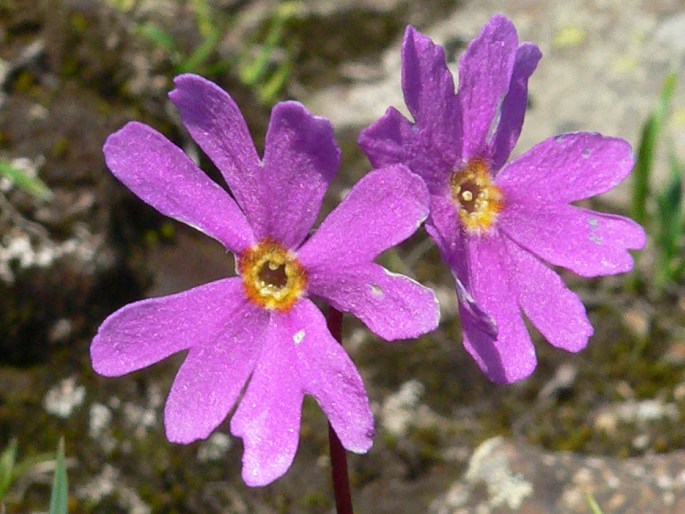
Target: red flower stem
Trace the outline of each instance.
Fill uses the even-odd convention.
[[[347,464],[346,452],[329,421],[329,444],[331,460],[333,485],[337,514],[353,514],[352,502],[351,497]],[[342,327],[343,313],[329,306],[327,321],[329,330],[335,339],[342,344]]]

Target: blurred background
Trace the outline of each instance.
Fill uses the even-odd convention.
[[[437,290],[443,308],[440,329],[418,341],[384,343],[347,317],[344,343],[365,379],[378,426],[374,446],[368,455],[349,457],[353,496],[359,513],[591,513],[685,513],[685,314],[681,173],[685,156],[685,93],[682,85],[685,50],[685,6],[681,0],[462,0],[320,0],[283,2],[260,0],[1,0],[0,5],[0,453],[0,501],[9,513],[47,512],[57,441],[64,436],[70,483],[69,508],[71,513],[333,513],[325,417],[311,398],[305,402],[299,452],[288,474],[267,488],[249,489],[240,478],[241,441],[229,436],[227,423],[206,441],[182,447],[166,442],[160,414],[182,355],[120,379],[101,379],[90,369],[89,344],[100,322],[118,307],[141,298],[177,292],[234,273],[232,259],[217,242],[157,214],[117,183],[105,167],[101,147],[107,136],[131,119],[151,124],[181,146],[217,181],[220,176],[184,131],[166,95],[176,74],[193,71],[217,82],[237,100],[260,149],[273,103],[294,98],[334,123],[344,162],[324,205],[325,214],[370,166],[356,146],[357,134],[392,105],[404,111],[399,79],[401,37],[409,23],[445,46],[452,71],[466,45],[495,12],[511,17],[522,39],[537,42],[545,55],[530,82],[529,112],[516,155],[549,136],[566,131],[596,131],[630,140],[639,158],[633,177],[607,196],[588,202],[588,207],[631,216],[647,226],[650,246],[638,255],[635,274],[586,281],[562,271],[563,278],[583,299],[596,332],[586,350],[574,356],[552,348],[533,330],[540,363],[532,378],[508,387],[490,384],[463,349],[451,276],[423,231],[382,257],[384,264]],[[13,471],[7,472],[10,452],[16,456]]]

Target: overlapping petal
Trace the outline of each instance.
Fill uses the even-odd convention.
[[[193,347],[200,347],[212,344],[221,334],[244,299],[241,279],[231,278],[210,283],[174,295],[144,300],[127,305],[111,315],[103,322],[91,345],[91,359],[95,371],[104,376],[120,376],[148,366],[180,351]]]
[[[580,275],[589,277],[614,274],[629,271],[633,266],[633,259],[628,251],[642,248],[645,243],[645,234],[643,228],[628,218],[600,213],[568,205],[535,203],[528,201],[522,201],[520,195],[526,193],[520,192],[515,196],[510,190],[507,194],[507,207],[501,214],[499,225],[501,230],[520,245],[551,264],[565,267]]]
[[[451,268],[455,283],[462,325],[469,328],[470,332],[479,331],[483,332],[483,337],[493,338],[497,337],[497,326],[495,320],[477,304],[473,297],[469,292],[470,284],[469,261],[470,256],[467,250],[467,243],[465,235],[461,231],[460,224],[456,210],[450,198],[443,195],[431,195],[431,214],[425,225],[426,230],[436,243],[440,251],[442,259]]]
[[[464,262],[464,235],[461,231],[461,227],[457,211],[449,195],[431,195],[430,203],[431,207],[430,215],[425,225],[426,230],[435,241],[440,251],[443,261],[459,266]]]
[[[622,139],[602,136],[594,133],[570,133],[556,136],[543,141],[517,159],[508,164],[497,176],[497,184],[508,190],[526,192],[527,201],[545,204],[553,202],[558,203],[566,203],[584,199],[609,191],[625,179],[633,167],[634,157],[629,143]]]
[[[413,149],[416,145],[417,136],[411,122],[404,117],[395,107],[389,107],[381,118],[365,129],[360,134],[358,140],[359,145],[366,155],[374,168],[379,168],[399,163],[412,167],[409,162],[413,157]]]
[[[311,272],[321,269],[344,267],[370,261],[383,251],[399,243],[413,234],[428,215],[429,203],[428,191],[422,179],[402,165],[396,165],[370,172],[361,179],[298,252],[299,261]]]
[[[254,192],[263,206],[259,218],[254,220],[253,225],[258,238],[271,237],[290,249],[299,245],[311,228],[319,211],[323,197],[340,164],[340,150],[335,142],[333,129],[328,119],[312,116],[299,102],[281,102],[273,108],[266,139],[263,169],[259,190]]]
[[[226,417],[238,398],[250,374],[254,368],[264,343],[264,337],[268,326],[269,316],[267,312],[252,305],[243,297],[229,312],[215,340],[210,343],[191,347],[187,357],[176,376],[166,403],[164,418],[167,436],[170,441],[185,444],[208,437]]]
[[[292,463],[297,447],[303,394],[312,394],[325,412],[344,446],[350,451],[365,452],[370,447],[373,430],[373,420],[362,380],[348,356],[327,330],[323,316],[309,300],[302,300],[286,313],[279,313],[272,316],[263,352],[245,394],[231,422],[231,430],[234,435],[242,438],[244,443],[243,478],[248,485],[255,486],[265,485],[283,475]]]
[[[535,256],[512,241],[505,239],[506,247],[512,266],[509,271],[512,287],[520,306],[533,324],[552,345],[574,353],[586,347],[589,338],[593,333],[593,329],[589,322],[583,305],[577,295],[568,289],[557,274],[538,260]]]
[[[131,122],[109,137],[103,149],[108,167],[117,178],[140,198],[163,214],[192,226],[221,242],[229,251],[238,252],[254,243],[253,233],[243,214],[227,192],[212,181],[176,146],[154,129],[141,123]]]
[[[464,324],[464,345],[488,378],[497,383],[511,383],[522,379],[530,375],[536,366],[536,358],[533,345],[520,313],[515,290],[509,278],[509,271],[514,264],[509,256],[499,235],[495,234],[484,238],[473,238],[468,241],[470,284],[470,290],[477,304],[495,320],[497,328],[496,339],[479,327],[469,323]]]
[[[326,415],[343,445],[347,450],[358,453],[366,452],[371,447],[373,434],[373,417],[362,379],[353,363],[341,345],[332,336],[327,328],[326,321],[319,309],[312,302],[304,300],[298,303],[282,326],[283,330],[282,337],[293,344],[303,391],[315,398]]]
[[[491,142],[489,153],[492,170],[499,170],[509,157],[519,138],[524,120],[528,97],[528,80],[535,70],[542,55],[538,47],[531,43],[524,43],[517,48],[514,66],[508,91],[502,103],[498,124]]]
[[[518,38],[514,27],[510,20],[501,15],[495,15],[485,26],[478,37],[470,43],[460,62],[458,96],[461,106],[463,121],[463,140],[462,159],[466,162],[475,157],[484,157],[487,153],[489,140],[495,128],[493,124],[497,121],[498,113],[509,90],[518,46]]]
[[[365,323],[370,330],[386,340],[413,338],[436,329],[439,321],[439,305],[433,291],[405,276],[393,274],[379,265],[372,263],[349,266],[331,267],[313,270],[308,277],[310,294],[321,298],[339,310],[351,313]]]
[[[456,156],[455,151],[445,153],[438,151],[431,146],[430,138],[426,136],[428,129],[418,125],[413,125],[398,111],[390,106],[384,116],[361,132],[357,142],[375,168],[385,167],[393,164],[402,163],[423,178],[431,192],[438,191],[445,187],[450,173],[454,165]]]
[[[410,26],[407,26],[402,48],[402,86],[405,102],[417,125],[418,135],[424,148],[438,154],[452,166],[461,154],[461,138],[462,134],[460,105],[456,95],[452,75],[447,67],[444,49]]]
[[[255,196],[262,186],[263,177],[261,164],[245,121],[238,107],[228,93],[212,82],[199,76],[191,74],[183,74],[174,79],[176,88],[168,95],[178,110],[185,127],[206,155],[211,159],[222,174],[236,200],[251,221],[263,208],[260,196]]]
[[[221,171],[236,199],[245,212],[259,239],[269,236],[278,240],[288,248],[301,242],[311,227],[318,213],[323,195],[339,166],[340,151],[335,143],[333,130],[328,120],[310,115],[303,106],[296,102],[281,102],[274,107],[266,139],[264,161],[260,162],[242,115],[229,95],[210,81],[194,75],[181,75],[175,79],[176,89],[170,93],[170,97],[177,107],[184,123],[193,138]]]
[[[298,446],[302,402],[304,394],[292,345],[292,337],[288,341],[283,337],[282,316],[272,315],[264,343],[265,350],[261,354],[246,391],[230,423],[231,431],[234,436],[242,438],[244,447],[242,476],[246,484],[253,486],[263,486],[282,476],[290,467]]]

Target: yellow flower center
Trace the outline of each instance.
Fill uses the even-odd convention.
[[[261,307],[271,310],[285,311],[291,308],[304,292],[307,284],[306,271],[296,258],[294,254],[278,243],[267,239],[244,252],[238,259],[238,271],[242,278],[247,297],[254,303]]]
[[[480,159],[472,159],[465,167],[454,172],[450,179],[451,194],[459,215],[460,220],[465,230],[472,234],[484,234],[491,229],[504,205],[504,197],[501,191],[493,182],[486,162]]]

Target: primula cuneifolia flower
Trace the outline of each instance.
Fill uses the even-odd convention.
[[[236,200],[211,180],[177,147],[149,126],[133,122],[110,136],[104,147],[107,164],[115,176],[140,198],[164,214],[201,230],[234,254],[239,277],[222,279],[178,294],[133,303],[112,314],[102,325],[91,346],[92,364],[98,373],[114,377],[138,370],[183,350],[189,350],[171,388],[165,408],[165,430],[170,441],[188,443],[206,437],[223,421],[246,388],[229,426],[233,434],[244,439],[243,478],[249,486],[265,485],[284,474],[291,465],[298,443],[303,394],[314,396],[347,450],[366,453],[372,443],[373,419],[361,377],[340,344],[330,335],[324,317],[309,297],[319,297],[339,310],[352,313],[383,339],[410,338],[435,329],[440,315],[433,292],[406,277],[393,274],[371,261],[380,253],[411,235],[428,214],[428,193],[421,179],[399,164],[369,173],[350,192],[310,238],[306,238],[319,212],[322,198],[339,165],[340,155],[329,121],[311,115],[297,102],[283,102],[274,107],[267,133],[263,160],[258,156],[241,113],[229,95],[214,84],[196,75],[181,75],[170,96],[191,136],[221,171]]]
[[[542,55],[537,47],[529,43],[519,44],[515,28],[505,16],[494,16],[467,49],[459,66],[459,91],[455,94],[452,76],[447,68],[443,49],[409,26],[402,47],[402,89],[414,124],[393,108],[360,135],[359,143],[375,167],[402,162],[425,179],[431,195],[431,213],[426,226],[456,278],[466,348],[490,380],[506,384],[529,376],[537,362],[521,311],[552,345],[573,352],[583,349],[593,331],[580,300],[542,260],[588,277],[626,272],[634,264],[627,249],[639,249],[646,243],[643,229],[630,220],[583,209],[569,204],[611,190],[629,174],[634,160],[628,142],[591,133],[569,133],[547,139],[517,159],[506,163],[521,131],[527,100],[527,82]],[[472,300],[492,317],[492,327],[473,315]]]

